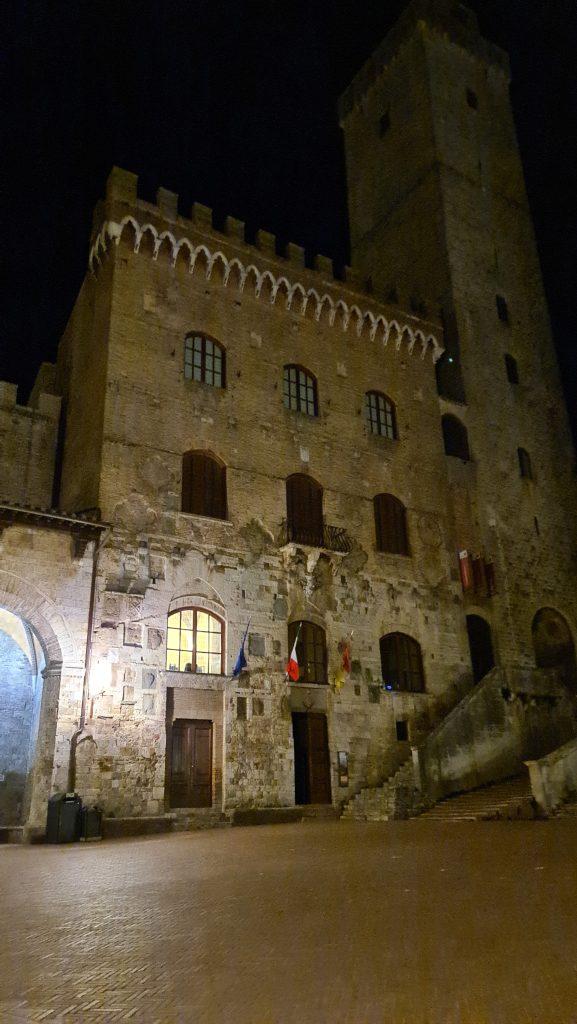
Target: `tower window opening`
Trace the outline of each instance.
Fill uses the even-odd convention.
[[[471,89],[467,87],[466,94],[467,104],[471,109],[476,110],[478,109],[478,98],[476,93]]]
[[[521,478],[528,479],[533,479],[531,459],[529,453],[523,448],[519,447],[517,450],[519,463],[520,474]]]
[[[496,306],[499,319],[502,323],[509,324],[510,320],[509,315],[508,305],[504,297],[500,295],[496,295]]]
[[[381,138],[385,136],[391,127],[391,123],[390,114],[388,110],[382,114],[379,120],[379,134]]]
[[[510,384],[517,385],[519,384],[518,364],[515,358],[509,354],[504,355],[507,379]]]

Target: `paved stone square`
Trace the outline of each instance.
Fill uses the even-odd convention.
[[[180,1024],[491,1024],[572,1024],[577,1021],[577,821],[447,824],[418,821],[386,824],[314,823],[212,831],[75,846],[0,848],[0,1020],[9,1024],[28,1022]]]

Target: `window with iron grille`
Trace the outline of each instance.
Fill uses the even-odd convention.
[[[379,494],[374,497],[374,506],[376,537],[376,545],[378,551],[404,555],[410,555],[406,517],[406,509],[402,502],[391,494]]]
[[[183,455],[182,478],[182,499],[181,508],[183,512],[221,519],[227,519],[226,467],[220,459],[208,452],[202,451],[189,451]]]
[[[393,403],[385,394],[375,391],[370,391],[365,394],[365,413],[371,433],[388,438],[393,440],[397,438],[396,418],[395,407]]]
[[[219,617],[201,608],[188,608],[169,613],[167,623],[167,637],[166,668],[170,671],[191,672],[220,675],[224,673],[224,623]]]
[[[518,448],[517,450],[521,477],[527,479],[533,479],[531,459],[529,453],[523,448]]]
[[[455,457],[465,461],[470,461],[470,454],[467,431],[465,426],[457,417],[447,414],[442,417],[442,428],[445,454]]]
[[[423,692],[425,688],[424,674],[421,650],[419,643],[411,637],[399,632],[380,637],[380,647],[382,678],[385,689],[396,691]]]
[[[515,385],[519,384],[518,366],[517,361],[511,354],[505,354],[505,362],[507,378],[510,383]]]
[[[284,405],[288,409],[300,412],[310,416],[318,416],[317,384],[314,376],[301,366],[295,365],[286,365],[284,369],[283,386],[283,395]]]
[[[202,334],[190,334],[185,338],[184,359],[184,371],[185,379],[200,382],[218,388],[225,388],[225,350],[218,342]]]
[[[327,664],[325,632],[322,627],[312,622],[304,620],[290,623],[288,630],[289,651],[291,652],[298,632],[299,636],[297,644],[297,657],[299,668],[299,682],[319,684],[327,683]]]

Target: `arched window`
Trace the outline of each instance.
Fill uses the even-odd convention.
[[[225,350],[221,344],[203,334],[191,333],[185,337],[184,358],[184,371],[185,379],[200,382],[218,388],[225,388]]]
[[[442,426],[445,454],[458,458],[464,461],[470,461],[470,455],[467,431],[464,425],[457,417],[447,414],[442,417]]]
[[[318,403],[316,379],[309,371],[300,366],[291,364],[284,367],[283,386],[283,400],[286,408],[312,416],[318,416]]]
[[[319,547],[323,547],[323,489],[317,481],[305,474],[293,474],[286,480],[287,512],[287,537],[288,541]]]
[[[523,448],[517,448],[520,473],[520,477],[527,479],[533,479],[531,460],[529,453]]]
[[[201,608],[187,608],[169,613],[167,623],[167,638],[166,669],[173,671],[215,674],[224,674],[224,623],[219,617]]]
[[[299,636],[297,644],[297,657],[299,668],[299,682],[320,684],[327,683],[327,664],[325,630],[311,621],[290,622],[288,629],[289,653],[291,652],[298,632]]]
[[[379,494],[374,497],[374,507],[377,551],[406,555],[410,554],[409,548],[405,507],[402,502],[391,494]]]
[[[370,391],[365,394],[365,413],[371,433],[392,439],[397,439],[396,413],[394,404],[385,394],[375,391]]]
[[[182,476],[182,511],[219,519],[227,519],[226,472],[226,468],[223,462],[210,453],[196,450],[185,453],[183,457]]]
[[[425,688],[424,675],[420,644],[411,637],[399,632],[380,637],[380,648],[382,677],[385,688],[389,690],[415,692],[423,692]]]
[[[532,625],[532,635],[536,667],[541,668],[555,668],[567,686],[577,693],[577,662],[574,641],[568,624],[564,617],[553,608],[541,608],[535,616]]]
[[[505,362],[506,372],[508,382],[515,385],[519,384],[518,366],[517,361],[511,354],[505,354],[504,358]]]

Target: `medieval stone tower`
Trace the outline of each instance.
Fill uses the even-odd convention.
[[[571,441],[560,384],[509,96],[508,55],[481,37],[475,14],[454,0],[414,0],[342,97],[340,113],[345,139],[353,265],[371,277],[375,289],[443,318],[445,354],[437,365],[437,383],[446,443],[467,460],[448,459],[458,543],[461,548],[486,552],[499,564],[499,595],[495,595],[493,628],[501,659],[510,662],[532,658],[531,627],[533,610],[549,604],[575,615],[575,523],[576,495]],[[479,599],[469,594],[470,612]]]

